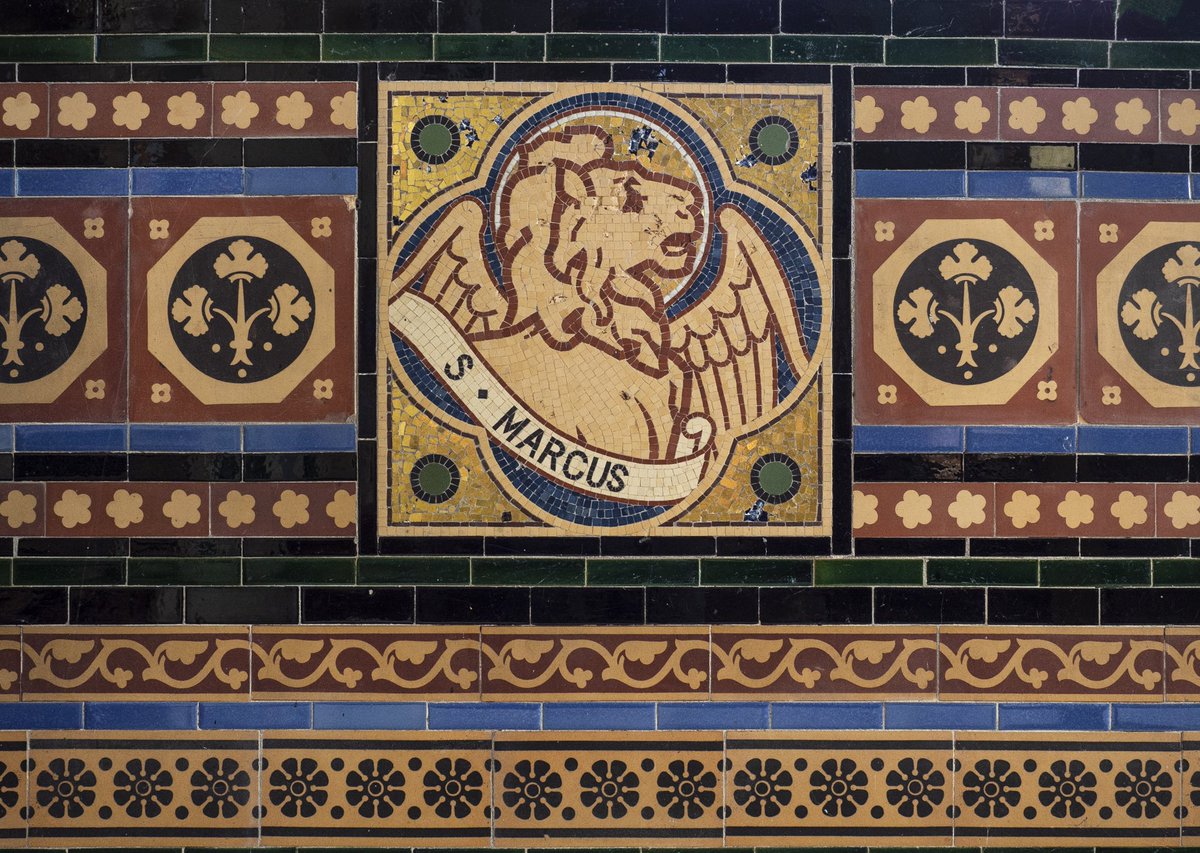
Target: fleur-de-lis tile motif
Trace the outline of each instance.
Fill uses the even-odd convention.
[[[873,96],[868,95],[855,101],[855,126],[858,131],[868,134],[873,133],[884,117],[884,111],[877,103]]]
[[[1200,286],[1200,248],[1190,243],[1178,245],[1161,265],[1161,281],[1157,282],[1137,267],[1124,286],[1125,297],[1120,310],[1120,321],[1132,334],[1134,341],[1127,341],[1137,361],[1155,376],[1184,385],[1196,382],[1200,371],[1200,306],[1197,302],[1196,288]],[[1136,341],[1154,343],[1148,348],[1136,345]],[[1157,260],[1153,254],[1144,259],[1157,265]],[[1172,327],[1175,332],[1168,338],[1164,330]],[[1152,351],[1160,341],[1163,345],[1156,354]],[[1138,284],[1150,285],[1132,290]]]
[[[22,91],[13,96],[4,98],[0,106],[2,110],[0,118],[5,126],[9,126],[21,131],[26,131],[30,129],[34,120],[41,114],[41,107],[32,100],[30,93]]]
[[[169,124],[180,127],[186,130],[193,130],[206,111],[204,105],[199,102],[194,91],[188,91],[179,95],[171,96],[168,100],[168,114],[167,119]]]
[[[78,284],[65,277],[67,261],[44,243],[39,251],[45,253],[45,263],[22,240],[12,239],[0,244],[0,297],[5,307],[0,315],[0,349],[5,354],[0,366],[8,367],[9,377],[15,379],[32,373],[44,375],[58,365],[48,362],[45,346],[46,338],[70,340],[76,337],[84,320],[86,296]],[[65,360],[65,353],[60,353],[59,361]],[[70,339],[63,337],[74,332]]]
[[[314,110],[312,104],[308,102],[302,91],[293,91],[290,95],[279,96],[276,100],[276,120],[278,124],[297,130],[302,129],[307,121],[312,115]]]
[[[344,127],[350,130],[357,130],[358,106],[357,91],[351,90],[342,95],[334,96],[330,102],[331,113],[330,117],[332,124]]]
[[[224,124],[232,126],[242,130],[248,129],[261,110],[248,91],[240,90],[236,94],[223,96],[222,101],[222,108],[221,119]]]

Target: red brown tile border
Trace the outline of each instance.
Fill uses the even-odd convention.
[[[860,140],[991,140],[1049,142],[1184,142],[1195,141],[1200,120],[1195,94],[1187,91],[1162,90],[988,87],[870,87],[855,88],[855,139]]]
[[[316,82],[276,83],[270,82],[218,83],[65,83],[0,83],[0,138],[21,137],[83,138],[162,138],[224,136],[253,137],[314,136],[356,136],[358,111],[356,82],[320,83]]]
[[[357,523],[357,484],[350,482],[312,482],[231,483],[79,482],[15,483],[6,491],[0,487],[0,530],[10,529],[23,536],[44,535],[56,537],[233,537],[256,536],[291,537],[354,537]]]
[[[857,483],[853,490],[854,535],[860,538],[937,537],[1131,538],[1136,537],[1184,538],[1200,530],[1200,486],[1188,484],[1104,483],[966,483]]]
[[[907,701],[1191,701],[1200,695],[1200,632],[1199,628],[990,626],[737,626],[538,628],[467,626],[257,626],[89,628],[79,627],[32,627],[0,631],[0,700],[297,700],[525,702],[902,700]]]

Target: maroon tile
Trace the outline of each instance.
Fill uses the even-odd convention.
[[[249,698],[249,629],[192,627],[186,631],[130,627],[104,632],[59,627],[51,629],[26,628],[23,640],[25,668],[21,678],[23,699],[119,700],[180,698],[189,700]]]
[[[295,136],[357,136],[357,87],[355,83],[334,83],[217,83],[214,89],[214,133],[219,136],[256,137]]]
[[[354,414],[355,220],[352,203],[337,197],[273,197],[265,198],[134,198],[132,220],[131,419],[135,421],[346,421]]]
[[[888,200],[859,200],[857,207],[857,277],[855,366],[856,416],[862,423],[923,424],[1071,423],[1075,421],[1075,210],[1072,202],[1034,201]]]
[[[15,627],[0,629],[0,702],[9,701],[16,701],[20,698],[21,690],[21,684],[20,680],[22,663],[21,640],[21,629]]]
[[[7,321],[0,340],[0,420],[16,422],[78,421],[91,422],[123,421],[125,416],[126,274],[127,213],[124,199],[18,199],[0,199],[0,301]]]
[[[855,138],[861,140],[933,140],[996,139],[998,132],[998,90],[990,87],[860,87],[855,89]]]
[[[804,700],[813,698],[932,699],[937,693],[937,631],[933,626],[898,630],[856,626],[852,628],[714,628],[712,639],[713,667],[713,698],[739,698],[748,697]]]
[[[0,535],[9,536],[43,536],[46,528],[46,488],[44,483],[27,483],[23,482],[0,486]]]
[[[1080,537],[1121,538],[1154,536],[1156,531],[1155,486],[1151,484],[1049,483],[996,483],[996,536],[1029,538]]]
[[[1099,89],[1006,88],[1001,90],[1000,134],[1002,139],[1026,141],[1158,142],[1158,94],[1155,90]]]
[[[1178,142],[1195,143],[1200,140],[1200,97],[1196,92],[1188,90],[1162,90],[1160,94],[1161,137],[1163,142]]]
[[[139,137],[162,138],[213,135],[212,84],[194,83],[139,83],[58,83],[50,85],[50,135],[56,137]]]
[[[45,137],[48,132],[48,88],[47,84],[29,83],[20,84],[0,84],[0,137]]]
[[[1166,680],[1166,701],[1195,701],[1200,692],[1200,631],[1194,627],[1167,627],[1166,632],[1166,659],[1165,664]]]
[[[208,485],[201,483],[56,483],[46,483],[46,535],[73,537],[120,537],[205,536],[209,532]]]
[[[1082,313],[1080,401],[1082,418],[1089,423],[1194,425],[1200,413],[1200,324],[1195,323],[1193,303],[1200,280],[1200,206],[1188,203],[1096,203],[1083,203],[1080,226],[1080,262]]]
[[[985,537],[993,535],[995,519],[995,486],[991,483],[858,483],[853,490],[853,530],[855,536],[862,538],[918,537]]]
[[[356,483],[307,482],[303,483],[242,483],[233,485],[211,484],[212,536],[326,537],[355,535],[357,519]]]

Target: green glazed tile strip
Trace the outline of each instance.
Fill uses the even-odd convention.
[[[1114,68],[1181,68],[1185,69],[1200,68],[1200,43],[1121,42],[1113,42],[1111,50],[1110,66]]]
[[[433,38],[431,34],[325,34],[322,40],[322,59],[330,61],[416,61],[433,59]]]
[[[621,60],[657,60],[659,56],[659,36],[652,34],[551,34],[546,37],[546,59],[553,61]]]
[[[921,585],[924,581],[924,568],[921,560],[859,558],[855,559],[815,560],[814,565],[814,584],[818,586],[890,585]]]
[[[581,586],[586,582],[585,560],[579,559],[536,558],[476,558],[471,561],[471,584],[485,586]]]
[[[1153,581],[1154,585],[1173,586],[1179,586],[1200,585],[1200,559],[1164,559],[1153,561],[1152,569]]]
[[[878,63],[883,61],[884,55],[883,39],[865,36],[775,36],[773,42],[773,61],[778,62],[802,62],[825,63],[834,62],[857,63]]]
[[[771,38],[767,36],[689,36],[663,35],[661,39],[661,59],[666,62],[769,62],[771,58]]]
[[[1151,580],[1151,564],[1149,560],[1114,560],[1104,559],[1086,560],[1041,560],[1040,565],[1040,582],[1042,586],[1072,586],[1091,587],[1117,585],[1138,585],[1149,584]]]
[[[587,586],[694,586],[699,584],[699,561],[695,559],[668,559],[649,558],[645,559],[592,559],[587,562]]]
[[[316,61],[321,58],[320,37],[316,35],[211,35],[210,40],[210,59],[216,61]]]
[[[1065,66],[1072,67],[1102,68],[1108,66],[1108,43],[1096,41],[1076,41],[1059,39],[1035,40],[1006,39],[999,42],[999,62],[1003,65]]]
[[[130,558],[128,565],[128,576],[130,585],[239,585],[241,581],[241,558]]]
[[[93,36],[83,35],[56,35],[54,36],[0,36],[0,61],[13,62],[92,62],[95,54],[95,40]]]
[[[338,558],[321,557],[317,558],[257,558],[244,560],[243,570],[245,585],[268,584],[354,584],[356,560],[352,557]]]
[[[189,35],[102,35],[98,37],[96,56],[98,61],[205,61],[208,51],[208,36],[201,34]]]
[[[702,585],[725,585],[736,586],[807,585],[811,583],[813,569],[811,560],[789,559],[727,559],[715,558],[701,560],[700,581]]]
[[[886,50],[886,64],[891,65],[993,65],[996,61],[996,44],[994,40],[965,39],[913,38],[888,40]]]
[[[983,559],[966,559],[930,559],[927,564],[927,576],[929,585],[964,585],[975,586],[998,585],[1008,586],[1021,585],[1038,585],[1038,560]]]
[[[544,35],[452,35],[438,34],[434,41],[434,59],[445,61],[542,61],[545,49]]]
[[[465,585],[470,583],[470,561],[466,558],[382,557],[360,557],[358,561],[358,584],[403,584],[440,585]]]
[[[126,583],[125,559],[121,558],[18,558],[13,559],[12,576],[14,585],[74,586],[79,585],[122,585]]]

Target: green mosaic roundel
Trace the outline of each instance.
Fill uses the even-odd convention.
[[[789,149],[790,136],[786,128],[778,124],[770,124],[761,129],[756,138],[757,145],[763,153],[771,157],[778,157],[787,153]]]
[[[457,154],[461,144],[461,139],[458,126],[453,120],[445,116],[433,114],[424,116],[416,121],[412,128],[409,140],[411,150],[420,161],[432,165],[440,165],[447,162]]]
[[[430,123],[423,128],[419,136],[418,145],[425,153],[435,156],[440,156],[449,151],[453,143],[453,137],[450,130],[442,123]]]
[[[460,471],[453,460],[441,454],[429,454],[417,460],[410,473],[410,484],[415,495],[420,499],[428,503],[442,503],[450,499],[457,493],[460,483]]]
[[[758,482],[763,491],[775,496],[784,494],[792,487],[794,479],[791,469],[785,464],[781,462],[769,462],[760,470]]]
[[[769,115],[756,122],[748,134],[748,144],[755,159],[770,166],[782,165],[792,159],[799,149],[799,135],[794,124],[783,116]]]
[[[771,453],[761,457],[753,464],[750,474],[750,484],[757,497],[766,503],[773,504],[780,504],[791,500],[798,492],[802,481],[800,467],[791,457],[778,453]]]

